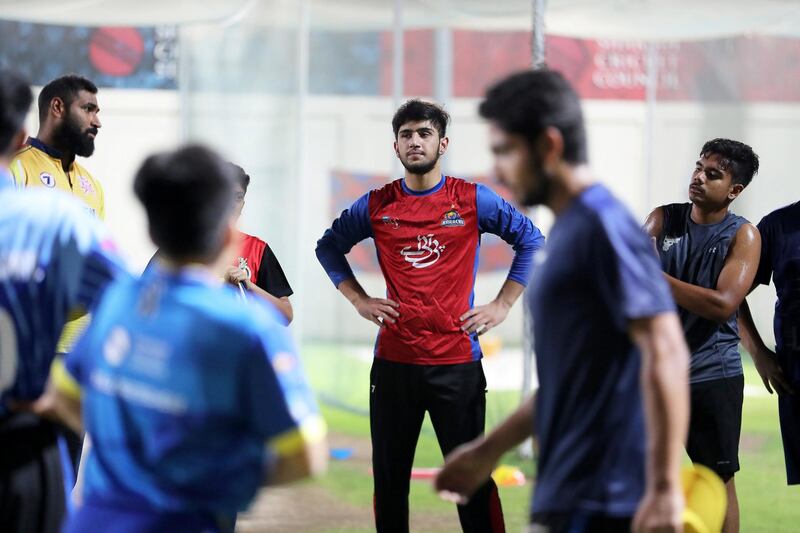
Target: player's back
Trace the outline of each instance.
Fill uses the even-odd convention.
[[[102,227],[84,212],[80,204],[67,195],[54,191],[18,190],[8,186],[0,188],[0,278],[0,399],[0,415],[5,414],[5,399],[32,400],[42,393],[56,348],[56,343],[69,314],[78,309],[88,310],[96,300],[102,288],[120,269],[107,251],[108,240]]]
[[[205,272],[187,270],[171,274],[156,266],[138,280],[113,284],[94,317],[94,322],[68,359],[68,369],[84,386],[85,429],[93,436],[94,450],[87,460],[86,501],[124,507],[138,506],[159,511],[234,513],[247,505],[264,479],[264,443],[283,422],[278,414],[285,410],[273,402],[286,402],[274,375],[265,370],[269,362],[265,354],[285,354],[288,364],[296,366],[294,350],[274,308],[259,302],[243,303],[230,287],[223,286]],[[294,407],[313,409],[313,400],[303,396]],[[275,418],[264,422],[265,413]]]
[[[778,209],[765,216],[758,225],[762,240],[762,252],[756,281],[766,285],[772,277],[776,288],[777,298],[775,308],[774,331],[777,351],[800,352],[800,201]],[[800,375],[792,377],[800,380]]]
[[[628,321],[675,310],[650,242],[625,207],[604,187],[595,185],[587,189],[560,214],[552,228],[546,246],[534,259],[535,269],[526,299],[532,313],[540,388],[537,392],[535,430],[540,445],[533,513],[581,511],[619,516],[632,515],[644,490],[645,429],[639,381],[640,355],[628,334]]]

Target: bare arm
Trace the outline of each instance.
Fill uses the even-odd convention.
[[[18,412],[29,412],[41,417],[64,424],[75,432],[79,434],[83,431],[82,420],[81,391],[79,386],[66,369],[61,358],[56,358],[51,365],[50,375],[43,394],[33,402],[16,402],[12,404],[12,409]]]
[[[641,380],[647,431],[646,491],[634,524],[634,531],[647,531],[664,526],[676,528],[680,525],[683,506],[680,479],[680,465],[688,428],[689,404],[688,372],[689,368],[689,354],[679,320],[674,313],[665,313],[654,317],[633,321],[630,325],[630,335],[642,354]]]
[[[757,271],[760,253],[760,237],[757,229],[752,224],[744,224],[735,235],[715,289],[701,287],[684,282],[668,275],[666,277],[678,305],[704,318],[720,323],[727,321],[737,310],[751,287]]]
[[[284,316],[289,324],[293,319],[293,309],[289,297],[284,296],[279,298],[266,291],[248,279],[244,282],[248,290],[274,305]]]
[[[281,456],[273,463],[265,480],[265,485],[279,485],[323,474],[327,469],[328,449],[325,440],[307,444],[297,451],[290,454]]]
[[[535,411],[535,394],[532,394],[516,411],[486,436],[482,436],[457,448],[446,457],[444,466],[434,481],[434,489],[445,499],[465,504],[478,488],[487,481],[502,455],[532,436]]]
[[[461,329],[470,334],[476,332],[480,335],[488,331],[498,324],[505,320],[511,307],[525,290],[525,286],[517,282],[510,279],[506,279],[500,291],[495,299],[488,304],[471,309],[459,318],[463,322]]]
[[[755,325],[747,300],[745,299],[739,308],[738,323],[741,341],[753,360],[757,370],[768,392],[772,395],[774,387],[779,395],[788,394],[794,394],[794,390],[789,383],[777,361],[776,354],[766,346]]]
[[[663,230],[664,212],[663,207],[657,207],[649,214],[643,226],[644,231],[653,238],[658,239],[660,236]]]
[[[328,452],[327,443],[325,438],[326,430],[324,421],[319,417],[315,416],[305,422],[299,427],[284,435],[278,437],[267,443],[268,455],[272,460],[267,469],[264,483],[268,485],[275,485],[288,483],[324,473],[327,468]]]

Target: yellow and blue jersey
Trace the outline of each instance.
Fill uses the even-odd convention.
[[[68,171],[64,170],[58,151],[35,138],[29,138],[25,145],[15,156],[10,167],[14,181],[18,187],[32,187],[61,190],[69,193],[81,201],[88,212],[101,220],[105,220],[104,194],[101,184],[82,166],[76,162],[71,163]],[[57,351],[63,353],[69,350],[88,323],[88,316],[74,315],[68,322],[57,345]]]
[[[58,337],[69,315],[80,309],[91,310],[112,278],[123,271],[105,231],[99,222],[86,215],[79,203],[65,194],[28,190],[16,190],[5,172],[0,168],[0,252],[0,367],[0,417],[6,413],[5,402],[9,399],[32,401],[42,394],[54,355]]]
[[[248,506],[262,483],[272,457],[298,453],[306,443],[324,438],[324,426],[312,393],[307,384],[292,341],[276,308],[259,300],[241,301],[236,292],[203,270],[190,268],[171,273],[156,265],[137,280],[123,280],[112,285],[94,315],[92,323],[66,360],[67,371],[81,386],[85,428],[92,436],[94,448],[86,459],[84,501],[93,509],[136,509],[147,514],[192,513],[229,517]]]

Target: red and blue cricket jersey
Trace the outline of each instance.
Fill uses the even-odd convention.
[[[336,219],[317,244],[317,256],[335,286],[354,276],[345,256],[355,244],[369,237],[374,238],[380,266],[387,286],[387,297],[399,303],[400,316],[395,324],[386,323],[380,328],[375,349],[375,357],[397,362],[427,365],[457,364],[480,359],[482,354],[476,333],[469,335],[461,330],[460,317],[473,306],[475,277],[477,272],[481,233],[494,233],[513,246],[515,253],[508,278],[521,284],[527,284],[534,251],[544,245],[544,237],[530,220],[486,186],[444,176],[436,186],[426,191],[411,191],[402,178],[364,195]]]

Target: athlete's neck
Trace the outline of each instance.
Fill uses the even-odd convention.
[[[437,164],[432,170],[424,174],[416,174],[406,171],[404,179],[406,186],[411,190],[417,192],[426,191],[433,188],[438,184],[442,177],[440,166]]]
[[[42,126],[39,131],[36,138],[43,143],[59,152],[63,170],[68,173],[75,159],[75,154],[67,147],[61,146],[57,140],[51,127]]]
[[[549,197],[545,203],[553,212],[557,218],[586,188],[588,188],[595,182],[590,168],[584,164],[574,166],[564,166],[559,175],[555,177],[552,186]]]
[[[693,203],[690,216],[692,221],[696,223],[705,225],[710,224],[715,224],[720,222],[728,215],[728,204],[720,208],[705,208]]]

